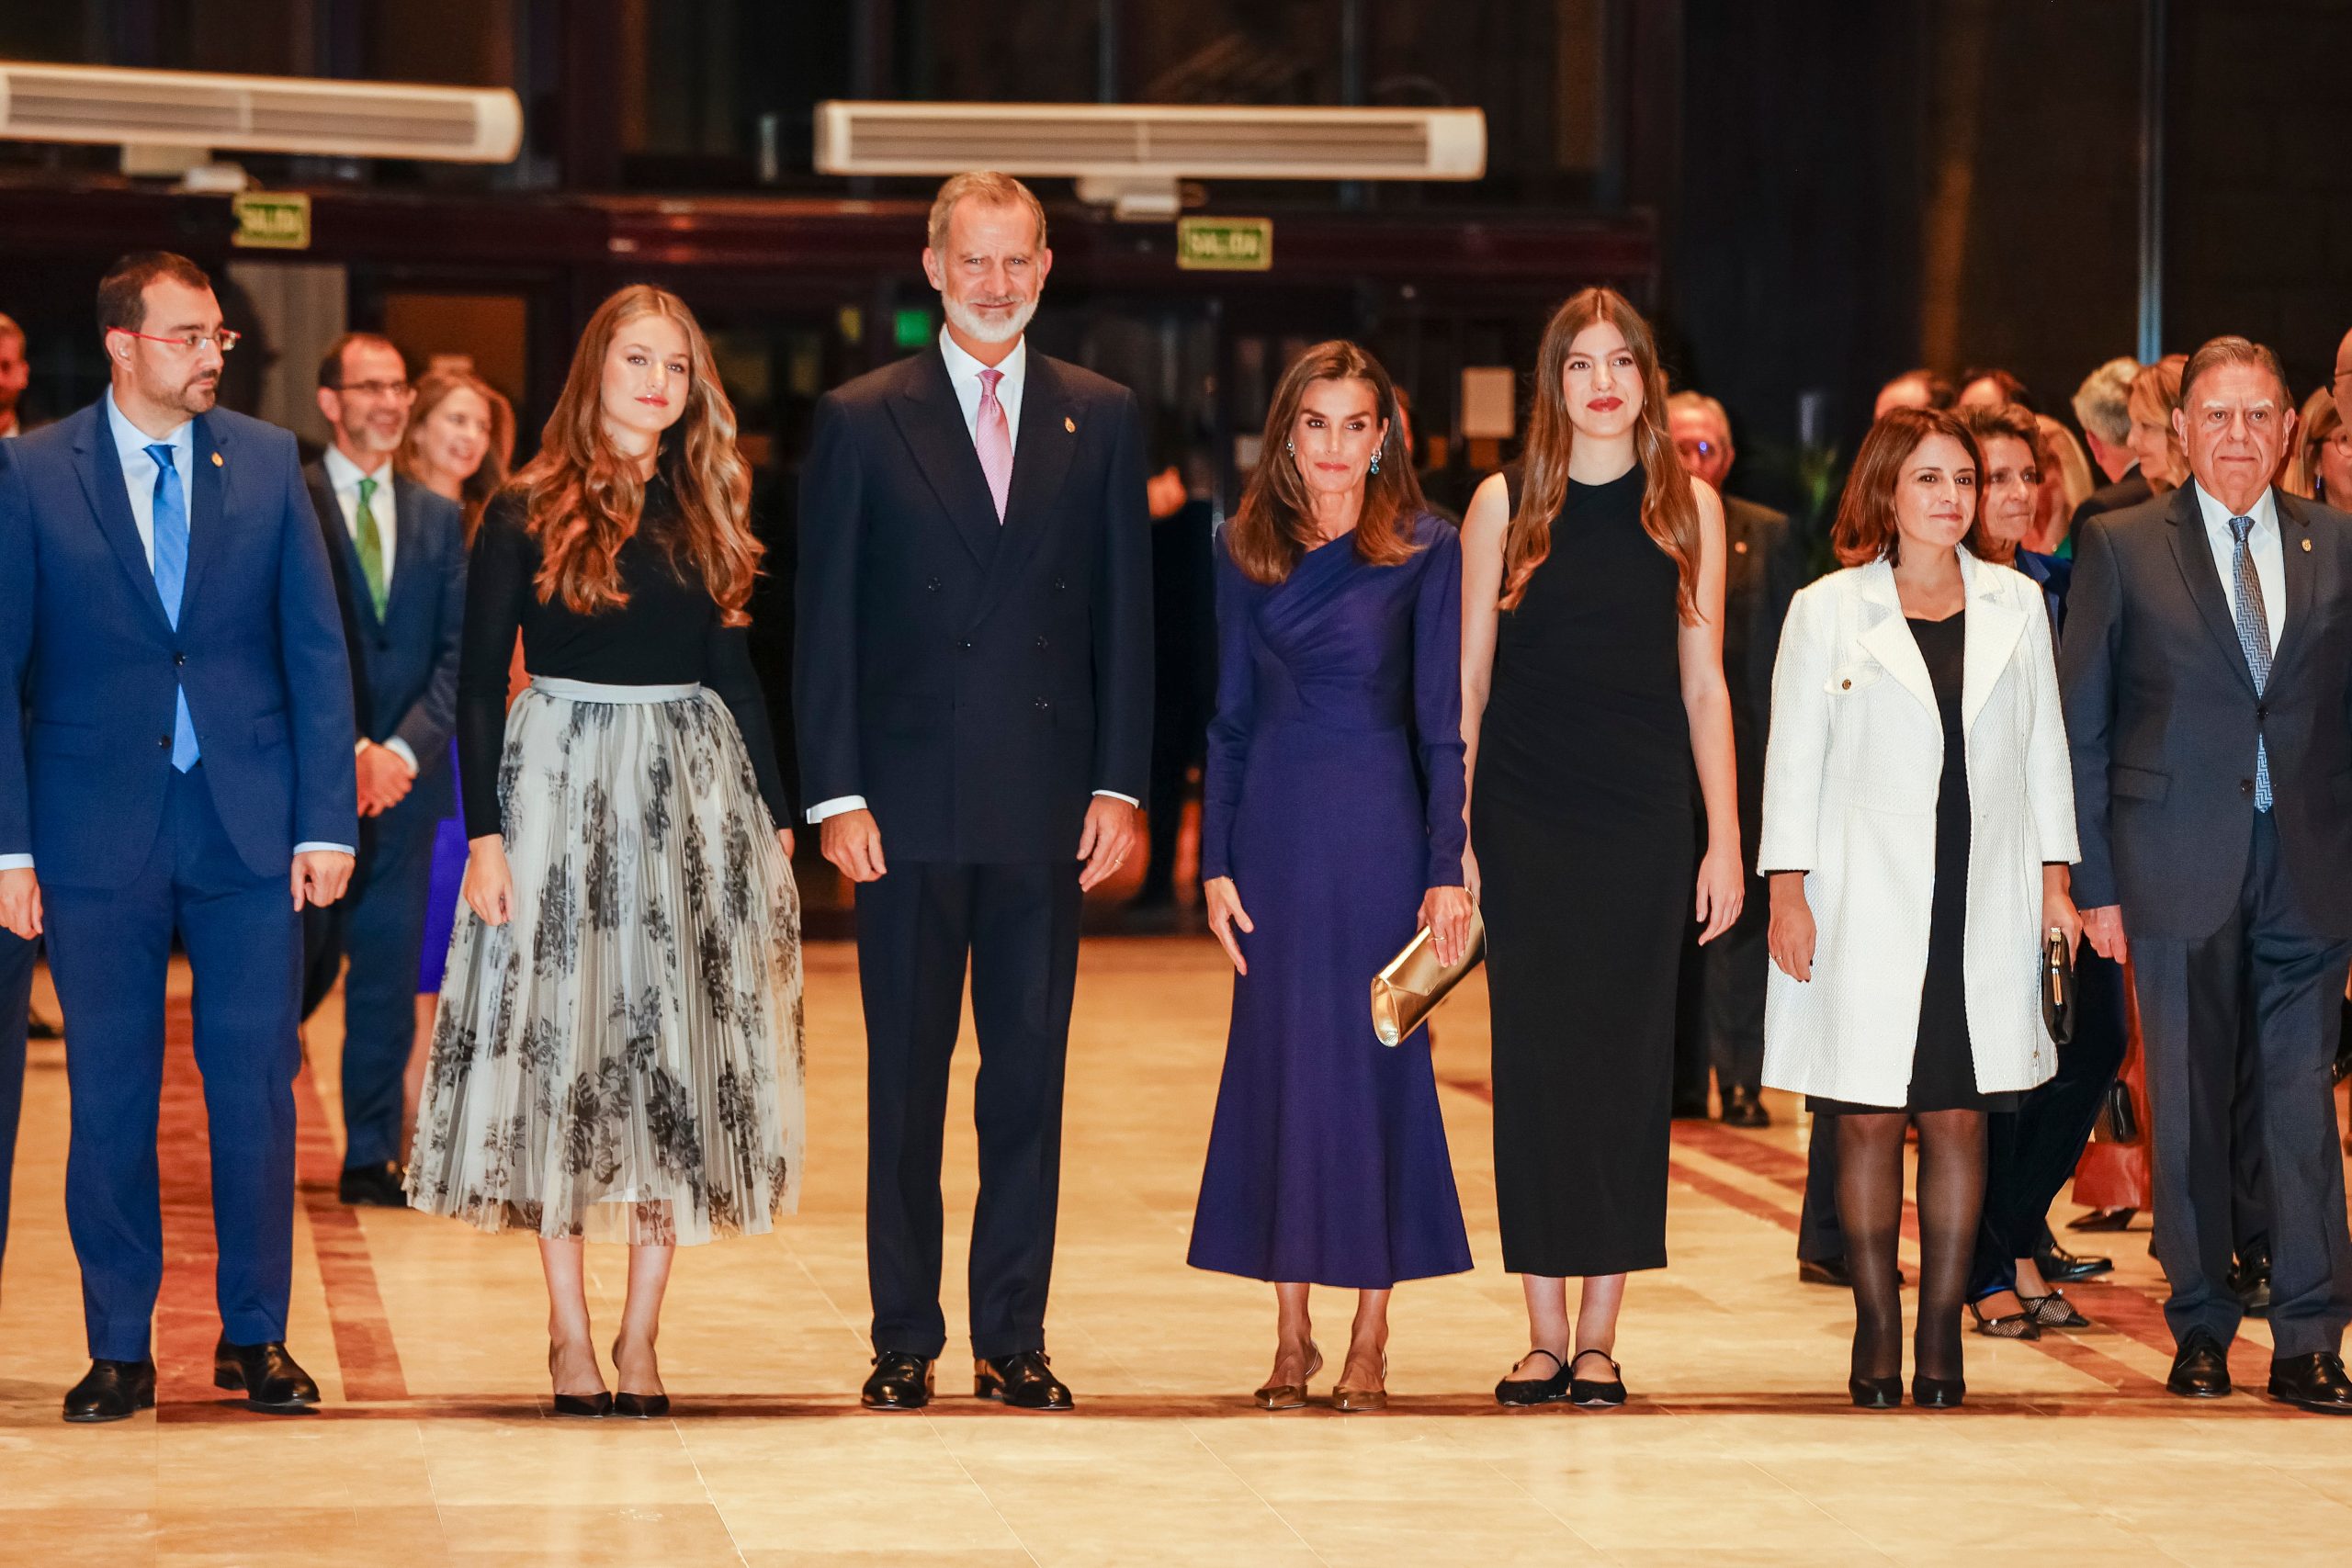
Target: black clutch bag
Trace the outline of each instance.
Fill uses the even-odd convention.
[[[2062,1048],[2071,1043],[2075,1029],[2075,987],[2072,952],[2063,931],[2052,927],[2046,940],[2041,966],[2041,1002],[2045,1024],[2054,1043]]]
[[[2136,1111],[2129,1085],[2119,1078],[2109,1086],[2103,1113],[2103,1128],[2107,1142],[2124,1145],[2134,1144],[2140,1139],[2140,1130]]]

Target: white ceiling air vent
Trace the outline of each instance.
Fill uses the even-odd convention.
[[[1485,173],[1486,136],[1483,112],[1474,108],[1383,108],[826,101],[816,107],[815,164],[820,172],[837,175],[930,175],[983,167],[1018,175],[1075,177],[1081,198],[1115,204],[1123,217],[1173,217],[1179,181],[1191,178],[1285,180],[1470,180]]]
[[[522,105],[512,91],[368,82],[40,64],[0,61],[0,139],[120,145],[132,172],[169,172],[199,164],[209,151],[278,152],[335,157],[390,157],[477,163],[510,162],[521,149]]]

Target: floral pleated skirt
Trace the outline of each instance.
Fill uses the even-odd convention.
[[[408,1179],[413,1205],[492,1231],[521,1229],[551,1238],[686,1245],[764,1231],[795,1207],[804,1141],[798,896],[735,723],[720,699],[698,686],[610,686],[539,678],[513,703],[498,783],[514,900],[508,923],[492,927],[461,906],[451,942]]]

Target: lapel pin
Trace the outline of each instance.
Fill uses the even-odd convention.
[[[224,460],[219,452],[215,451],[211,456],[211,463],[217,468],[224,467]]]
[[[1077,428],[1073,418],[1066,416],[1064,422],[1066,433],[1075,434]]]
[[[1748,543],[1745,540],[1738,540],[1734,543],[1735,553],[1743,554],[1748,553]]]
[[[2310,538],[2306,537],[2301,540],[2301,547],[2303,551],[2310,552],[2312,548]]]

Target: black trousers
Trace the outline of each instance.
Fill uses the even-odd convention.
[[[1705,1000],[1709,1052],[1717,1090],[1726,1096],[1736,1088],[1754,1093],[1759,1089],[1764,1046],[1763,1033],[1768,976],[1769,884],[1765,878],[1750,876],[1739,920],[1702,950],[1705,961]]]
[[[2056,1074],[2024,1097],[2016,1111],[1989,1114],[1986,1184],[1977,1244],[1968,1292],[1969,1300],[2015,1286],[2015,1259],[2036,1254],[2049,1208],[2075,1168],[2126,1053],[2127,1027],[2122,966],[2096,953],[2085,943],[2075,960],[2077,1014],[2074,1041],[2060,1050]]]
[[[886,876],[857,887],[855,915],[868,1057],[867,1254],[875,1348],[936,1358],[945,1346],[945,1324],[939,1302],[944,1221],[940,1179],[950,1064],[957,1039],[968,956],[979,1063],[975,1096],[979,1179],[969,1258],[970,1342],[975,1356],[995,1358],[1042,1348],[1057,1210],[1064,1072],[1080,936],[1079,864],[1073,860],[1042,864],[894,863]]]
[[[1847,1248],[1838,1210],[1838,1165],[1837,1123],[1834,1116],[1815,1111],[1811,1126],[1806,1185],[1803,1195],[1796,1256],[1803,1261],[1823,1261],[1843,1258]]]
[[[2226,1278],[2246,1200],[2233,1194],[2238,1121],[2258,1132],[2260,1208],[2267,1217],[2272,1260],[2270,1328],[2279,1357],[2337,1351],[2352,1305],[2352,1249],[2331,1075],[2352,942],[2310,934],[2301,925],[2271,817],[2256,813],[2245,878],[2236,908],[2218,931],[2198,941],[2134,938],[2132,945],[2152,1100],[2154,1250],[2172,1287],[2165,1315],[2177,1341],[2200,1329],[2226,1346],[2239,1326],[2243,1310]]]

